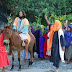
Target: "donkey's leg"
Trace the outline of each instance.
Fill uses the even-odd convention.
[[[9,52],[8,55],[11,55],[12,53],[12,45],[10,44]]]
[[[12,50],[12,68],[10,70],[12,71],[14,68],[14,52]]]
[[[29,66],[30,65],[32,65],[33,61],[33,48],[31,48],[30,53],[31,58],[30,56]]]
[[[26,56],[24,57],[28,58],[28,40],[25,40],[26,47],[25,45],[26,52]]]
[[[22,70],[21,69],[20,58],[20,49],[18,52],[18,56],[19,66],[19,70],[18,71]]]

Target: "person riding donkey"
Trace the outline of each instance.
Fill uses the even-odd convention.
[[[26,15],[24,11],[20,11],[19,13],[19,17],[16,17],[13,25],[13,28],[17,36],[20,36],[21,40],[23,41],[22,46],[25,46],[26,52],[26,56],[24,57],[28,58],[28,45],[30,41],[30,35],[28,33],[30,24],[29,26],[29,22],[27,18],[26,19]]]

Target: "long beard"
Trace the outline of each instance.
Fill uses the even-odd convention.
[[[23,17],[18,17],[21,19],[24,17],[22,16]]]

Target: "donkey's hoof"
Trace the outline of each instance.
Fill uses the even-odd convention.
[[[29,62],[29,65],[32,65],[33,63],[34,62]]]
[[[10,71],[13,71],[13,68],[11,68]]]
[[[21,69],[18,69],[18,71],[21,71]]]
[[[14,66],[13,64],[10,70],[11,71],[13,71],[14,67]]]
[[[21,71],[21,65],[19,65],[19,67],[18,71]]]

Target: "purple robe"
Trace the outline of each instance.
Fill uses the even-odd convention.
[[[32,34],[36,37],[36,34],[33,27],[31,25],[31,30]]]
[[[33,27],[31,25],[31,30],[32,34],[36,37],[36,34]],[[35,49],[34,51],[35,47],[34,45],[33,50],[33,59],[34,57],[34,53]]]
[[[44,46],[44,40],[45,42],[43,35],[42,37],[41,32],[40,30],[39,37],[39,53],[38,58],[44,58],[43,54]]]

